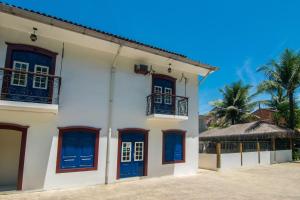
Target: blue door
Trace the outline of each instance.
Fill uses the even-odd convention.
[[[51,68],[52,58],[46,55],[39,53],[29,51],[17,50],[12,51],[12,60],[10,68],[27,73],[12,72],[10,76],[5,76],[10,79],[8,79],[5,84],[6,90],[6,94],[4,94],[7,100],[18,101],[32,102],[39,103],[50,103],[51,98],[51,94],[50,89],[53,83],[48,77],[42,76],[36,76],[27,72],[46,75],[53,74],[54,69]]]
[[[154,113],[161,114],[175,114],[175,96],[174,98],[175,92],[175,85],[174,80],[168,79],[161,77],[153,77],[153,84],[152,93],[154,93],[153,99],[154,107]]]
[[[120,158],[120,178],[124,178],[140,176],[144,176],[145,154],[145,135],[137,132],[131,132],[129,133],[124,133],[120,135],[121,139],[121,145]]]

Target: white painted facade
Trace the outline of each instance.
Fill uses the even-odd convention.
[[[198,74],[205,75],[204,71],[198,67],[189,65],[185,68],[186,64],[156,55],[127,47],[122,47],[115,64],[115,78],[113,94],[114,99],[112,108],[111,123],[109,128],[109,92],[111,66],[119,48],[117,44],[76,33],[0,12],[0,67],[4,67],[7,47],[6,42],[31,45],[43,48],[57,53],[55,74],[62,77],[61,92],[59,98],[59,105],[46,105],[4,101],[0,101],[0,123],[11,123],[29,126],[25,154],[23,181],[23,190],[44,189],[101,184],[105,184],[105,173],[107,145],[107,137],[111,128],[111,136],[109,154],[108,183],[116,182],[118,143],[118,128],[138,128],[149,129],[148,154],[148,177],[153,177],[169,175],[185,175],[197,173],[198,164]],[[68,126],[88,126],[101,128],[98,161],[98,169],[94,171],[88,171],[64,173],[56,173],[58,137],[58,127],[66,127]],[[150,75],[146,76],[134,73],[133,64],[151,64],[157,73],[169,75],[177,79],[176,84],[176,95],[184,96],[185,88],[184,81],[180,81],[182,73],[188,78],[186,93],[189,98],[189,114],[187,119],[176,119],[172,117],[165,119],[159,118],[151,119],[146,116],[146,96],[151,93],[151,84],[152,79]],[[186,130],[186,149],[185,162],[176,164],[162,164],[162,130],[177,129]],[[28,38],[33,27],[38,27],[38,40],[34,43]],[[167,69],[170,62],[172,63],[172,73],[168,74]],[[62,62],[62,48],[64,42],[64,57]]]

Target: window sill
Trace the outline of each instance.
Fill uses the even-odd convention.
[[[150,114],[152,115],[148,115],[147,118],[147,119],[152,120],[165,120],[163,119],[167,120],[182,121],[188,120],[188,116],[175,115],[161,114]]]
[[[80,168],[66,169],[58,169],[57,168],[56,173],[64,173],[77,172],[92,171],[96,171],[97,169],[97,167],[93,167],[95,168]]]
[[[163,165],[168,164],[174,164],[185,163],[185,160],[179,160],[175,161],[163,161],[162,163]]]

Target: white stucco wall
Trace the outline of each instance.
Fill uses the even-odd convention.
[[[258,152],[243,152],[242,157],[243,161],[242,159],[242,166],[245,167],[251,167],[259,165],[258,156]]]
[[[9,130],[1,129],[3,130],[0,130],[0,164],[0,187],[3,186],[9,186],[16,187],[18,174],[19,160],[21,141],[21,134],[19,131]]]
[[[278,150],[276,151],[271,151],[271,163],[279,163],[288,162],[292,161],[292,150]]]
[[[198,162],[198,154],[196,148],[198,148],[198,124],[197,119],[198,113],[197,109],[191,109],[199,107],[198,106],[197,76],[185,73],[189,80],[187,84],[187,89],[186,93],[189,98],[189,120],[180,122],[171,120],[149,120],[145,114],[146,108],[146,98],[151,92],[151,76],[136,75],[132,69],[136,61],[120,58],[117,63],[118,68],[116,74],[116,78],[115,99],[113,113],[112,146],[116,146],[117,142],[117,129],[120,128],[135,127],[149,129],[148,166],[148,177],[167,175],[184,175],[196,173]],[[162,130],[166,130],[168,129],[180,129],[187,130],[186,137],[186,162],[179,164],[172,164],[162,165]],[[184,96],[184,82],[179,82],[182,72],[173,71],[171,76],[177,78],[176,85],[176,94],[179,95]],[[110,177],[112,178],[116,177],[117,155],[117,148],[111,150],[112,157],[111,155]],[[153,67],[157,73],[167,74],[167,70],[154,65]]]
[[[260,165],[267,165],[271,164],[271,152],[269,151],[260,151]]]
[[[106,137],[108,133],[107,121],[108,115],[109,76],[111,63],[114,55],[79,46],[69,43],[65,43],[65,51],[61,76],[62,82],[59,109],[58,114],[37,113],[0,110],[0,122],[13,123],[30,126],[28,133],[24,168],[23,189],[55,188],[85,185],[103,184],[105,176],[106,148]],[[186,93],[189,98],[189,117],[188,121],[148,120],[146,116],[146,96],[151,93],[151,76],[136,75],[133,71],[133,65],[139,63],[151,64],[151,60],[130,59],[122,57],[117,60],[116,67],[116,78],[112,119],[112,133],[109,172],[109,182],[116,182],[117,162],[117,129],[135,127],[149,129],[148,168],[148,177],[171,175],[184,175],[196,173],[198,165],[198,100],[197,75],[184,73],[188,80]],[[100,137],[98,170],[94,171],[55,174],[58,136],[58,131],[57,127],[72,126],[72,125],[97,127],[101,128]],[[56,75],[60,75],[62,42],[44,37],[39,33],[38,40],[34,43],[29,40],[29,34],[25,32],[14,31],[0,26],[0,67],[4,66],[6,54],[6,42],[28,44],[44,48],[58,53],[56,63]],[[162,165],[162,131],[167,129],[182,129],[187,131],[186,138],[186,163]],[[176,85],[177,95],[184,95],[184,82],[179,82],[182,72],[173,70],[171,74],[166,73],[168,68],[152,65],[156,72],[166,74],[177,78]]]
[[[212,154],[200,153],[199,156],[199,168],[205,169],[216,170],[217,170],[217,156],[216,154]]]
[[[223,153],[225,154],[221,154],[221,167],[222,171],[224,169],[232,169],[241,167],[241,154],[239,153]]]

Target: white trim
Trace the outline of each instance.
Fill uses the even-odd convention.
[[[35,75],[34,74],[33,81],[33,85],[32,87],[36,89],[47,89],[48,87],[48,77],[41,76]],[[40,70],[45,69],[47,69],[47,72],[46,73],[42,73],[42,71],[39,73],[42,75],[48,75],[49,73],[49,68],[48,66],[38,65],[36,64],[34,67],[34,73],[37,73],[37,69],[38,67],[42,69]],[[35,86],[37,76],[38,77],[47,79],[45,81],[45,87],[39,87]],[[40,80],[40,85],[41,83],[41,78]]]
[[[162,102],[162,95],[158,95],[156,94],[161,94],[162,92],[162,87],[160,86],[154,86],[154,103],[161,104]]]
[[[11,83],[10,84],[14,86],[27,87],[27,80],[28,76],[27,74],[29,66],[29,63],[18,61],[14,60],[13,63],[13,69],[16,70],[16,66],[17,62],[18,63],[22,65],[26,65],[26,73],[24,74],[25,76],[24,85],[22,84],[17,84],[13,83],[15,75],[19,73],[17,72],[12,72],[11,81]],[[21,70],[17,70],[18,71],[23,71]]]
[[[188,120],[188,116],[173,115],[163,114],[151,114],[153,115],[148,115],[147,118],[149,120],[161,120],[163,119],[168,120],[181,121]]]
[[[134,161],[143,161],[144,159],[144,142],[135,142],[134,153]],[[141,156],[141,158],[139,159],[136,158],[137,154],[137,144],[141,144],[141,149],[142,147],[141,151],[138,151],[142,153]],[[138,156],[140,156],[139,154]]]
[[[172,95],[171,97],[172,93],[172,88],[165,87],[164,90],[165,95],[164,98],[164,104],[168,105],[172,105]],[[169,100],[169,102],[165,101],[168,100]],[[169,93],[170,96],[168,96]]]
[[[122,142],[121,147],[121,162],[131,162],[131,157],[132,147],[132,143],[130,142]],[[129,152],[129,159],[127,159],[125,160],[123,156],[124,150],[123,152],[124,148],[123,150],[123,144],[127,145],[125,146],[126,150],[125,148],[125,153]]]

